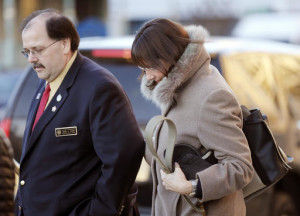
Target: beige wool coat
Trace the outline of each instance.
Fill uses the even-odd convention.
[[[254,170],[252,166],[250,151],[246,139],[242,130],[242,115],[239,103],[231,89],[215,67],[210,64],[210,57],[202,44],[190,43],[179,60],[177,66],[152,90],[146,87],[145,75],[141,83],[141,92],[145,98],[152,101],[161,108],[162,113],[174,121],[177,128],[177,143],[191,144],[201,150],[212,149],[219,163],[212,166],[201,172],[198,172],[195,178],[200,178],[203,195],[202,199],[208,216],[244,216],[246,213],[245,203],[243,197],[242,189],[252,178]],[[177,193],[167,190],[163,187],[160,175],[160,167],[151,157],[148,151],[146,154],[146,160],[151,164],[151,168],[154,185],[152,201],[152,216],[191,216],[198,215],[183,198]],[[163,125],[157,137],[157,150],[160,157],[163,157],[163,153],[166,148],[167,130],[167,126]],[[186,29],[191,39],[204,40],[207,33],[201,26],[188,26]],[[192,202],[196,203],[196,199],[192,198]]]

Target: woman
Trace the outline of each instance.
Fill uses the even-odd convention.
[[[14,214],[14,194],[15,176],[13,158],[13,150],[9,141],[6,137],[3,131],[0,128],[0,216],[13,216]]]
[[[152,160],[147,151],[145,158],[151,166],[154,185],[152,215],[158,216],[169,215],[199,215],[186,201],[180,194],[188,195],[195,204],[199,198],[204,204],[206,214],[216,216],[220,215],[243,216],[246,212],[242,189],[251,180],[253,173],[250,151],[242,129],[242,115],[240,106],[234,94],[217,69],[210,64],[210,57],[203,44],[208,33],[202,26],[183,26],[166,19],[155,19],[146,23],[137,33],[132,46],[132,61],[142,69],[141,92],[145,98],[154,102],[161,110],[162,114],[173,120],[177,128],[177,143],[183,143],[193,145],[201,152],[208,150],[213,150],[218,163],[202,171],[197,172],[195,179],[188,181],[177,163],[174,173],[168,174],[164,173],[159,165]],[[159,156],[163,157],[166,148],[167,126],[163,125],[157,136],[157,151]]]

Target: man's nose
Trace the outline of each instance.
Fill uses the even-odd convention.
[[[33,63],[37,62],[37,57],[36,56],[31,53],[33,52],[30,52],[28,57],[28,61],[29,63]]]

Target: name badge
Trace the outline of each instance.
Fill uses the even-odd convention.
[[[77,126],[74,126],[70,127],[65,127],[59,128],[55,128],[55,136],[57,137],[68,136],[72,136],[77,135]]]

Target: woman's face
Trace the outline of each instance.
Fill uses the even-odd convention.
[[[157,69],[153,68],[142,68],[140,67],[144,74],[143,76],[146,76],[147,82],[146,86],[150,88],[152,90],[166,75],[164,73]]]
[[[141,68],[140,66],[140,68],[143,72],[146,77],[147,81],[147,88],[148,86],[151,90],[152,89],[166,76],[167,72],[165,70],[153,68]],[[163,65],[162,69],[163,68],[169,68],[170,66],[170,65],[165,63],[161,61],[161,62]]]
[[[159,70],[157,69],[151,68],[148,68],[144,69],[147,80],[148,81],[154,80],[155,82],[159,83],[163,78],[164,76],[165,78],[165,74]]]

